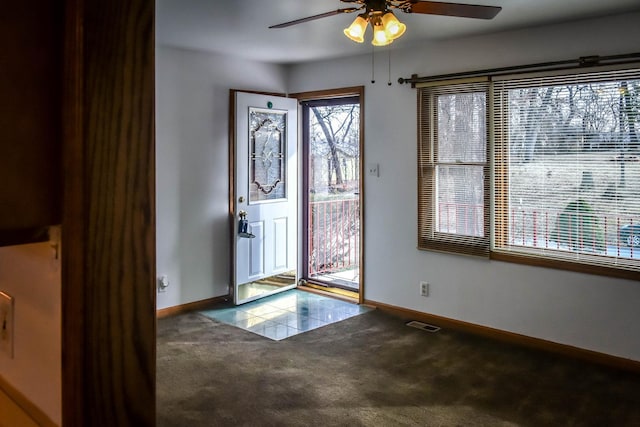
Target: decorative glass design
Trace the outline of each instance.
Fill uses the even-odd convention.
[[[286,112],[280,112],[269,110],[250,108],[249,113],[250,134],[249,141],[249,161],[250,165],[249,170],[250,178],[249,199],[250,203],[282,199],[286,198],[286,181],[285,177],[286,159]]]

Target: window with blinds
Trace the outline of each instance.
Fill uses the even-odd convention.
[[[572,264],[580,270],[640,270],[640,69],[545,76],[493,79],[494,168],[493,191],[494,195],[492,252],[498,255],[528,258],[543,264]]]
[[[476,255],[488,255],[492,258],[625,277],[637,278],[640,271],[640,69],[556,71],[545,74],[511,76],[427,84],[419,88],[418,199],[418,248]]]
[[[468,81],[463,83],[434,85],[419,89],[419,119],[418,179],[419,190],[418,205],[419,248],[486,256],[489,252],[489,212],[488,208],[489,192],[488,146],[488,80]]]

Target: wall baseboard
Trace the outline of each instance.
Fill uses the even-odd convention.
[[[17,390],[0,375],[0,425],[5,426],[17,426],[34,427],[38,426],[43,427],[57,427],[57,424],[52,421],[47,414],[46,414],[25,396]]]
[[[227,301],[231,298],[230,295],[221,296],[207,299],[184,304],[156,310],[156,318],[162,318],[167,317],[198,310],[206,309],[213,305],[220,304]]]
[[[410,320],[416,320],[442,327],[446,327],[510,343],[559,354],[581,360],[608,366],[613,368],[640,373],[640,361],[633,360],[584,349],[528,336],[466,322],[431,314],[403,308],[370,300],[365,300],[365,304],[375,307],[380,310]]]

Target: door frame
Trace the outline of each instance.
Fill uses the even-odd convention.
[[[63,188],[61,309],[62,387],[62,425],[69,426],[156,425],[156,390],[155,175],[155,51],[154,36],[155,2],[151,0],[114,0],[108,3],[83,0],[66,0],[61,18],[64,22],[63,91],[61,120],[63,137]]]
[[[363,304],[365,300],[365,277],[364,273],[365,233],[364,210],[365,204],[365,192],[364,169],[365,159],[364,140],[365,118],[365,107],[364,86],[355,86],[327,90],[304,92],[292,94],[289,96],[297,98],[299,102],[315,100],[340,98],[345,97],[359,97],[360,109],[359,138],[359,154],[360,154],[358,179],[360,192],[359,197],[359,233],[360,247],[358,272],[359,276],[358,304]],[[299,215],[301,219],[299,227],[299,234],[301,238],[307,228],[308,218],[302,214],[304,210],[303,204],[308,204],[308,196],[306,192],[308,185],[308,175],[303,172],[299,193]],[[300,166],[300,172],[309,170],[306,166],[302,164],[302,159],[308,159],[308,147],[302,142],[306,139],[301,137]],[[301,254],[303,253],[299,266],[300,272],[307,271],[301,267],[304,260],[308,260],[308,247],[299,242],[302,247]],[[300,124],[300,133],[306,132],[306,124]],[[307,276],[301,279],[308,280]]]

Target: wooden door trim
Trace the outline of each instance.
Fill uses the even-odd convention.
[[[65,0],[63,156],[62,299],[62,415],[64,426],[103,426],[124,425],[151,426],[155,424],[155,250],[154,43],[154,0],[114,0],[106,3],[83,0]]]
[[[84,354],[85,344],[84,321],[84,288],[83,284],[85,280],[84,259],[85,224],[83,215],[85,190],[83,184],[84,159],[83,134],[83,33],[82,29],[84,0],[66,0],[65,19],[63,82],[63,142],[62,146],[63,180],[63,201],[61,262],[62,270],[61,298],[62,328],[61,340],[62,356],[61,378],[62,386],[62,425],[80,426],[85,418]],[[73,390],[81,391],[74,396]]]
[[[360,208],[359,213],[360,230],[359,281],[358,303],[363,304],[365,300],[365,272],[364,274],[365,230],[364,216],[365,208],[365,185],[364,176],[365,154],[364,138],[365,120],[365,99],[364,86],[354,86],[341,88],[316,91],[304,92],[290,94],[290,97],[297,98],[299,102],[306,101],[354,96],[359,98],[360,110],[359,145],[360,162],[359,163],[359,186],[360,190],[359,201]],[[301,155],[308,155],[308,152],[305,153],[306,147],[303,147]],[[305,195],[303,203],[307,203],[308,199]],[[307,258],[308,252],[305,256]]]

